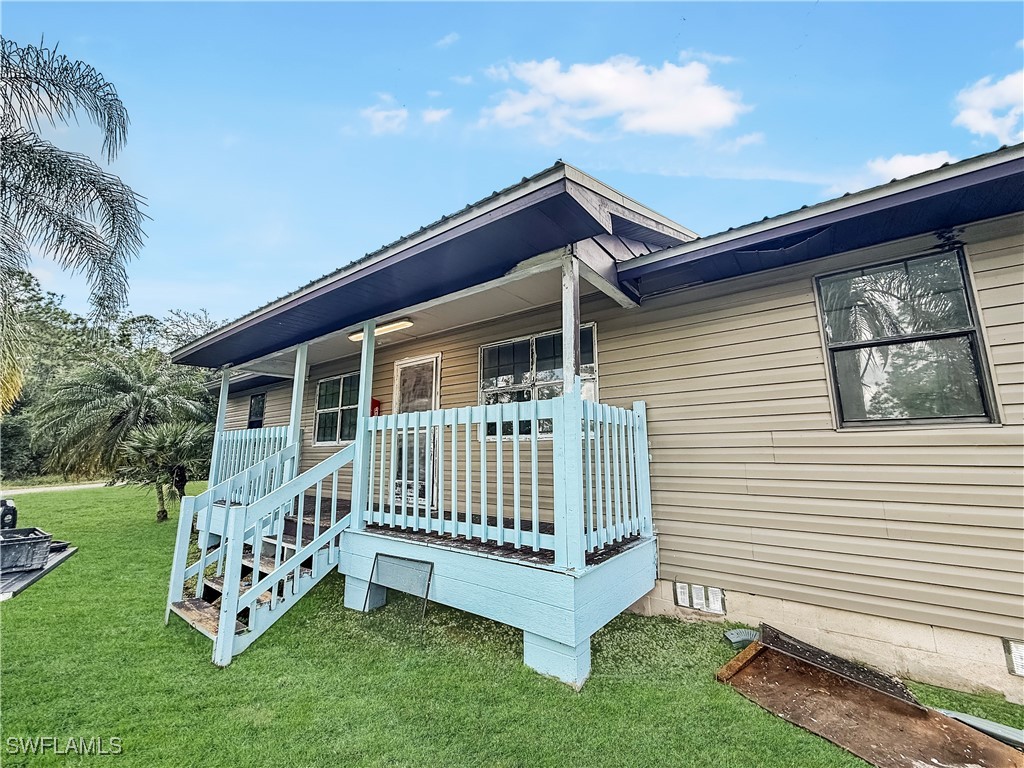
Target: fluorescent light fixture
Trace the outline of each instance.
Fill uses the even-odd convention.
[[[414,323],[408,318],[401,318],[376,327],[374,337],[401,330],[411,327]],[[349,340],[355,342],[360,342],[363,338],[363,331],[359,330],[348,335]]]

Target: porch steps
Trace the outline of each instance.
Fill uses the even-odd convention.
[[[204,600],[197,598],[192,598],[171,603],[171,610],[199,632],[211,639],[217,639],[220,613],[218,608]],[[241,622],[236,620],[235,625],[235,634],[240,634],[246,631],[245,625]]]
[[[280,542],[283,548],[286,548],[292,550],[296,550],[296,537],[292,534],[286,533],[282,535]],[[266,536],[262,538],[265,543],[276,547],[278,543],[278,538],[275,536]],[[309,537],[304,535],[304,541],[308,542]],[[327,548],[330,544],[324,544],[322,548]]]
[[[206,577],[203,582],[213,590],[222,595],[224,590],[224,579],[222,576]],[[271,602],[272,596],[270,591],[266,591],[257,598],[257,605],[265,605]],[[241,583],[241,595],[244,595],[252,585],[251,579],[243,579]],[[216,601],[219,602],[219,596]]]
[[[268,574],[273,573],[276,567],[274,557],[264,556],[259,557],[259,572],[262,574]],[[241,561],[243,565],[255,571],[256,569],[256,561],[250,551],[242,556]],[[300,576],[312,576],[312,570],[305,567],[300,567]]]

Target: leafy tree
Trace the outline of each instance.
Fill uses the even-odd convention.
[[[189,479],[203,472],[208,465],[212,449],[213,431],[210,424],[172,422],[141,427],[132,431],[121,448],[122,466],[118,468],[114,478],[134,484],[154,487],[157,499],[157,522],[164,522],[168,516],[166,507],[167,501],[179,501],[185,494],[185,486]]]
[[[50,469],[68,474],[114,472],[122,463],[121,450],[134,430],[166,422],[183,421],[212,422],[212,400],[193,371],[171,364],[157,349],[128,354],[122,352],[88,362],[73,371],[53,388],[46,401],[35,404],[37,433],[52,435],[53,444],[48,463]]]
[[[13,301],[19,308],[20,321],[18,328],[22,336],[21,367],[24,373],[24,382],[21,392],[11,410],[0,418],[0,467],[5,477],[25,477],[42,473],[51,445],[48,433],[37,433],[32,413],[34,405],[47,399],[54,384],[79,365],[109,353],[113,348],[112,339],[104,328],[90,324],[83,318],[61,307],[62,297],[43,291],[35,276],[20,270],[11,279]]]
[[[196,311],[178,310],[170,310],[163,321],[163,336],[168,352],[181,347],[203,336],[217,328],[221,324],[212,319],[206,309],[200,309]]]
[[[161,349],[163,345],[163,324],[158,318],[148,315],[128,315],[117,323],[116,338],[118,345],[127,350],[136,350],[141,351],[155,349]]]
[[[63,150],[38,135],[43,125],[67,124],[83,115],[101,129],[102,151],[109,163],[124,146],[129,116],[113,85],[92,67],[41,46],[25,46],[0,38],[0,184],[0,414],[9,411],[21,390],[25,375],[20,364],[26,341],[18,304],[12,300],[21,273],[30,262],[30,246],[38,247],[64,268],[86,276],[96,319],[109,319],[125,304],[128,282],[126,263],[140,251],[143,235],[142,199],[118,178],[84,155]]]
[[[162,367],[183,391],[190,391],[205,404],[203,419],[212,420],[212,406],[204,388],[206,374],[200,369],[170,365],[164,352],[185,344],[215,325],[205,310],[194,312],[174,310],[161,319],[146,315],[122,315],[116,323],[100,325],[63,308],[63,297],[43,290],[35,276],[20,270],[14,277],[13,299],[20,308],[21,328],[24,338],[21,362],[26,380],[17,401],[7,416],[0,416],[0,469],[5,477],[22,477],[40,474],[46,469],[55,440],[64,430],[49,427],[47,403],[60,396],[59,390],[69,381],[78,381],[81,375],[78,369],[94,367],[98,362],[113,358],[129,358],[139,355],[149,358],[152,365]],[[94,466],[64,464],[65,470],[75,474],[92,476],[98,472]]]

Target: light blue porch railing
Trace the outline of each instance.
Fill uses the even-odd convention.
[[[632,410],[582,400],[583,481],[583,501],[587,551],[592,552],[634,536],[651,536],[653,527],[650,494],[650,474],[645,403],[636,401]]]
[[[239,585],[242,564],[252,569],[252,587],[240,593],[238,586],[223,593],[219,626],[226,626],[244,613],[248,613],[248,633],[243,637],[220,634],[214,649],[214,663],[224,666],[272,625],[284,612],[327,574],[338,566],[341,533],[349,526],[350,518],[347,510],[339,506],[340,471],[352,462],[356,447],[350,445],[244,509],[235,507],[227,522],[228,538],[243,542],[241,547],[231,547],[225,570],[225,585]],[[295,517],[295,534],[285,537],[284,517]],[[248,540],[257,556],[248,561],[237,552],[245,547]],[[276,530],[276,535],[257,539],[258,533]],[[307,498],[313,509],[306,509]]]
[[[365,508],[353,510],[356,522],[433,533],[443,537],[479,540],[519,550],[553,551],[556,566],[583,568],[587,554],[634,537],[652,535],[647,429],[644,403],[636,403],[633,410],[582,401],[577,394],[553,399],[370,417],[361,427],[368,447],[366,462],[357,480],[367,487]]]
[[[348,510],[339,507],[340,470],[351,463],[355,449],[351,445],[293,479],[287,479],[287,464],[297,456],[297,445],[289,446],[197,496],[183,499],[165,619],[188,598],[200,598],[212,583],[221,594],[214,636],[213,662],[223,667],[271,626],[286,610],[338,564],[339,535],[349,524]],[[199,530],[193,543],[193,527]],[[308,495],[312,509],[305,508]],[[285,533],[290,522],[293,533]]]
[[[226,666],[339,563],[344,530],[364,531],[366,525],[429,532],[443,539],[473,539],[521,552],[527,561],[554,563],[556,574],[589,574],[587,555],[652,536],[648,442],[644,403],[634,403],[633,410],[583,401],[577,393],[553,399],[364,418],[359,421],[356,442],[294,478],[290,470],[298,461],[298,444],[289,445],[198,495],[183,500],[167,607],[214,638],[214,663]],[[348,500],[341,495],[350,488],[353,507],[349,514]],[[351,465],[351,480],[338,474]],[[533,557],[540,551],[551,559]]]
[[[288,443],[288,426],[253,429],[220,431],[215,437],[214,455],[211,461],[210,483],[219,483],[228,479],[284,449]]]
[[[172,603],[182,600],[185,582],[204,573],[209,566],[215,564],[217,575],[222,576],[226,551],[222,539],[230,512],[234,508],[245,507],[275,490],[286,482],[291,471],[290,467],[298,455],[298,446],[293,444],[241,471],[194,497],[185,496],[181,503],[167,607],[168,617]],[[197,535],[196,543],[199,553],[194,562],[189,563],[193,530]],[[202,594],[202,578],[197,578],[195,596]]]

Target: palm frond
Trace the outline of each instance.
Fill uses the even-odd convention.
[[[48,399],[34,407],[33,414],[38,433],[53,441],[50,463],[52,469],[70,474],[111,472],[123,463],[122,451],[136,432],[168,422],[183,421],[192,423],[209,420],[209,396],[195,378],[187,378],[160,353],[148,353],[112,355],[87,362],[54,386]]]
[[[92,302],[98,317],[110,318],[125,304],[128,280],[125,264],[137,255],[142,245],[143,200],[117,177],[104,171],[86,156],[64,151],[22,128],[0,136],[0,151],[5,159],[0,181],[0,210],[6,220],[15,222],[22,241],[40,244],[64,269],[85,273],[90,285]]]
[[[22,46],[4,38],[0,43],[0,106],[2,110],[2,129],[5,133],[13,128],[16,122],[38,131],[44,121],[52,125],[69,122],[79,110],[101,129],[103,136],[102,150],[108,161],[113,160],[125,143],[129,121],[128,114],[113,85],[91,66],[68,58],[56,50],[40,46]]]

